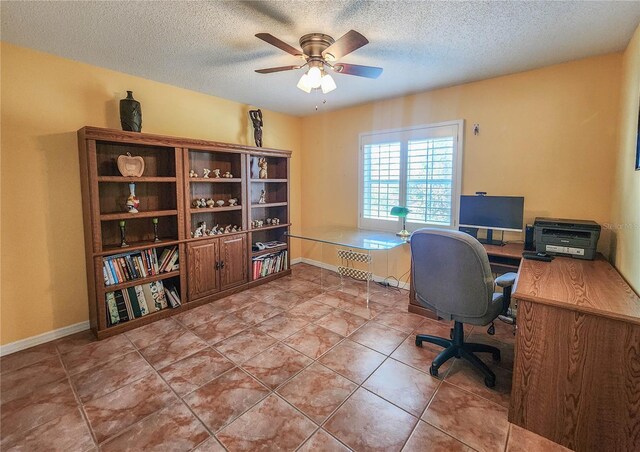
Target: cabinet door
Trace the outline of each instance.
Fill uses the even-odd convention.
[[[247,282],[247,234],[241,234],[219,239],[220,243],[220,281],[222,290]]]
[[[189,299],[194,300],[214,293],[219,291],[218,270],[217,272],[219,251],[217,238],[213,240],[188,244],[188,283]]]

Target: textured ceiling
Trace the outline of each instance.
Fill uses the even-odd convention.
[[[623,50],[640,20],[640,2],[367,2],[355,1],[309,1],[237,2],[225,1],[121,2],[105,1],[75,2],[1,1],[1,40],[80,61],[264,108],[297,115],[313,114],[316,105],[324,110],[512,73],[594,55]],[[302,70],[264,75],[254,73],[254,69],[297,64],[299,60],[255,38],[255,33],[268,32],[297,47],[299,36],[311,32],[323,32],[336,38],[353,28],[367,37],[371,43],[344,58],[343,62],[384,67],[384,73],[376,80],[337,74],[333,76],[339,88],[326,96],[319,93],[306,94],[295,87]]]

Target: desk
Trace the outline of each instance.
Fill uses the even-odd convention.
[[[510,243],[503,246],[482,244],[486,250],[493,273],[500,274],[518,271],[518,267],[522,258],[522,253],[524,249],[522,243]],[[415,313],[433,319],[438,319],[436,313],[418,304],[415,297],[415,293],[413,289],[413,284],[410,284],[409,303],[409,312]]]
[[[611,265],[600,255],[593,261],[558,257],[550,263],[531,260],[522,260],[513,297],[518,307],[515,356],[509,421],[577,451],[612,450],[640,450],[640,299]]]

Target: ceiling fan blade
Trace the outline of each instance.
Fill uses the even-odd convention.
[[[324,57],[330,60],[335,61],[369,43],[369,41],[360,33],[354,30],[350,30],[321,53]]]
[[[299,50],[268,33],[259,33],[254,36],[292,55],[296,56],[300,56],[304,53],[300,50]]]
[[[255,72],[263,74],[291,70],[298,69],[302,66],[298,66],[292,65],[294,66],[286,66],[269,68],[263,69],[255,70]]]
[[[340,63],[333,66],[334,71],[343,74],[352,75],[370,78],[374,79],[379,77],[383,72],[383,68],[343,63]]]

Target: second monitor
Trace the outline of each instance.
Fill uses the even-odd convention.
[[[476,230],[480,228],[487,229],[487,236],[486,240],[479,240],[483,243],[501,245],[505,244],[501,241],[493,240],[493,230],[521,232],[523,227],[524,197],[506,196],[462,195],[460,198],[460,210],[459,225],[461,230],[472,229]]]

